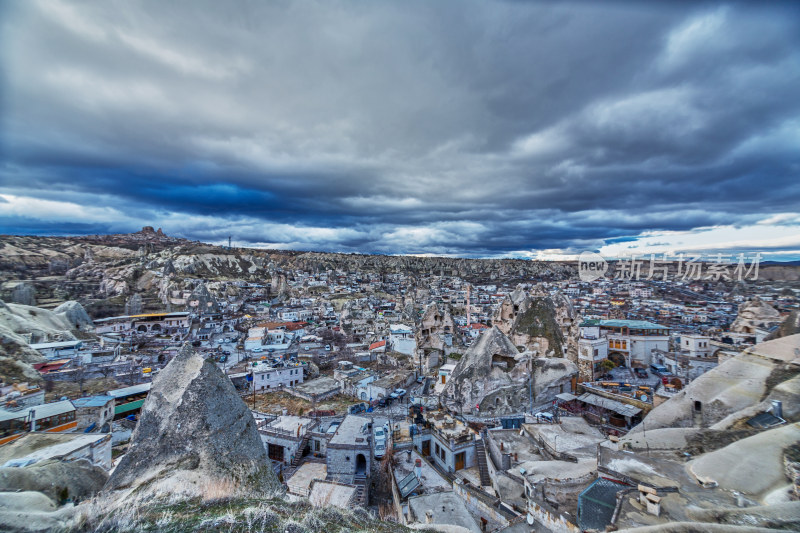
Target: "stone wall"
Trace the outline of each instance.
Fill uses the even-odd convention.
[[[545,503],[530,499],[528,501],[528,514],[537,522],[553,533],[581,533],[580,528],[574,523],[572,518],[557,511]]]
[[[488,496],[481,496],[476,490],[472,489],[460,479],[456,479],[453,483],[453,492],[463,500],[467,508],[476,516],[487,521],[485,531],[491,531],[508,525],[508,518],[501,513],[498,509],[492,506]]]

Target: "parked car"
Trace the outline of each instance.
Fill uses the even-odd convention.
[[[399,388],[393,391],[390,395],[391,398],[397,399],[401,398],[405,395],[407,391],[405,389]]]
[[[664,365],[658,364],[651,364],[650,367],[651,371],[656,375],[662,377],[670,374],[669,370]]]
[[[649,377],[647,372],[645,369],[639,368],[635,368],[634,370],[635,376],[642,379],[646,379]]]
[[[388,404],[388,402],[386,398],[380,398],[378,401],[378,407],[386,407]]]
[[[538,422],[553,422],[554,418],[553,414],[552,414],[548,412],[539,412],[534,415]]]
[[[348,412],[350,414],[355,414],[363,412],[365,412],[367,408],[366,404],[362,402],[351,406],[349,407]]]
[[[424,382],[425,378],[424,376],[418,376],[416,382],[421,384],[422,383]]]
[[[379,460],[383,458],[385,454],[386,450],[386,445],[385,440],[381,442],[376,442],[374,448],[374,455],[375,459]]]

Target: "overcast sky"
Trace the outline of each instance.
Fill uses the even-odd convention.
[[[64,234],[129,232],[150,224],[172,235],[202,240],[287,249],[496,257],[549,257],[595,249],[607,254],[692,251],[732,253],[763,251],[773,259],[800,259],[800,7],[791,1],[764,5],[673,2],[594,3],[342,1],[125,2],[8,1],[0,3],[0,228],[2,233]]]

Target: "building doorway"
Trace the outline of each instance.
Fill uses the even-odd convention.
[[[430,448],[430,440],[426,440],[424,441],[423,441],[421,446],[421,450],[423,457],[428,457],[431,455]]]
[[[365,456],[362,454],[358,454],[356,457],[356,466],[355,475],[357,476],[362,475],[366,475],[366,467],[367,465]]]
[[[457,471],[465,468],[465,458],[466,452],[461,452],[456,454],[455,455],[455,470]]]
[[[276,444],[268,443],[268,457],[272,460],[280,462],[284,462],[284,447]]]

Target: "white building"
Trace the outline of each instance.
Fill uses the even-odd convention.
[[[252,373],[251,387],[254,387],[256,391],[281,389],[282,388],[293,387],[303,382],[303,366],[297,363],[284,366],[274,367],[264,362],[260,362],[256,361],[248,365],[247,373]]]
[[[711,339],[707,336],[694,334],[681,335],[680,349],[682,352],[686,352],[691,357],[709,357],[714,351],[710,343]]]
[[[581,339],[603,339],[607,342],[608,358],[620,366],[629,367],[633,366],[646,367],[651,364],[653,350],[669,351],[669,327],[642,320],[587,320],[580,325]]]
[[[403,324],[394,324],[390,326],[390,341],[393,351],[394,351],[408,355],[414,355],[416,348],[416,340],[411,327]]]
[[[251,351],[254,349],[258,349],[264,346],[264,338],[260,336],[254,337],[248,337],[244,342],[244,346],[245,350]]]

